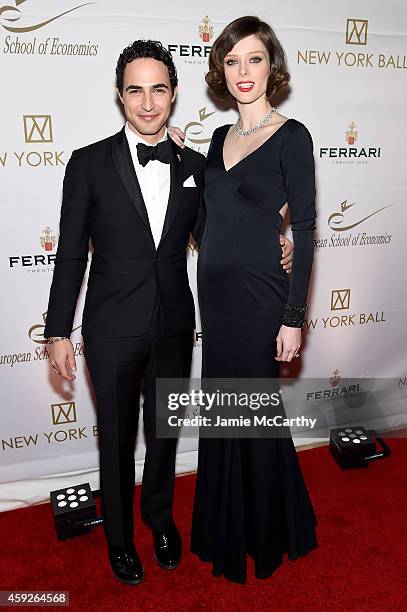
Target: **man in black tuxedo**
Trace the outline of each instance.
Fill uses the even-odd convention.
[[[181,148],[168,138],[166,124],[177,93],[177,73],[171,55],[159,42],[138,40],[122,51],[116,69],[117,89],[127,120],[125,127],[117,134],[73,152],[65,173],[59,239],[44,335],[50,344],[50,362],[55,371],[68,380],[75,380],[76,365],[70,337],[77,300],[87,263],[89,238],[92,242],[93,252],[83,316],[82,330],[86,361],[96,395],[104,524],[112,570],[119,579],[128,584],[137,584],[143,580],[144,572],[133,542],[133,497],[135,477],[134,450],[139,414],[139,397],[142,380],[144,399],[143,414],[146,442],[141,502],[143,519],[152,530],[156,560],[161,567],[172,569],[180,563],[181,539],[172,516],[176,440],[155,437],[155,378],[189,378],[192,350],[192,335],[195,324],[194,305],[187,274],[186,253],[190,232],[199,240],[204,218],[201,202],[205,157],[189,148]],[[289,243],[284,254],[289,265],[291,257]]]

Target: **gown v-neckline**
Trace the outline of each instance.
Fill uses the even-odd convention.
[[[227,125],[228,129],[225,133],[221,148],[221,154],[223,167],[226,173],[228,173],[253,155],[269,142],[288,122],[292,120],[292,118],[289,118],[276,130],[260,145],[241,159],[236,163],[227,169],[224,159],[224,146],[225,140],[230,128],[233,124]]]

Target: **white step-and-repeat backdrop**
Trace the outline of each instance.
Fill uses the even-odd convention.
[[[84,290],[77,308],[73,338],[79,369],[77,380],[71,385],[50,374],[43,332],[58,235],[61,189],[65,167],[73,150],[118,131],[124,123],[114,90],[114,69],[121,50],[137,38],[159,39],[172,51],[179,73],[179,97],[170,123],[186,129],[188,145],[205,153],[215,126],[236,121],[234,113],[218,110],[207,96],[204,80],[211,43],[230,20],[248,13],[248,3],[238,0],[221,4],[212,0],[205,3],[155,1],[150,7],[130,0],[81,2],[77,0],[10,0],[0,3],[0,64],[3,108],[0,117],[0,191],[2,239],[0,243],[1,303],[1,336],[0,369],[2,394],[0,444],[0,511],[45,499],[52,488],[87,481],[98,488],[97,432],[94,406],[81,345],[81,317]],[[402,0],[383,2],[346,1],[334,4],[316,0],[310,5],[297,0],[278,4],[259,0],[252,9],[273,26],[285,48],[292,80],[289,94],[277,107],[282,114],[303,121],[313,136],[317,173],[318,225],[306,336],[302,352],[300,378],[317,378],[312,397],[330,403],[335,394],[353,393],[343,380],[370,378],[390,380],[373,420],[377,427],[405,425],[407,335],[405,266],[407,247],[406,182],[407,35],[407,7]],[[197,440],[180,440],[177,472],[195,470]],[[194,338],[193,376],[200,376],[201,335],[199,323]],[[137,475],[141,478],[144,448],[141,437],[136,449]],[[195,292],[196,256],[189,255],[190,281]]]

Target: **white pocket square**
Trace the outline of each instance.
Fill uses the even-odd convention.
[[[196,183],[195,182],[194,177],[195,176],[191,175],[184,181],[183,186],[184,187],[196,187]]]

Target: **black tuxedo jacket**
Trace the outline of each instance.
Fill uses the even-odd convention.
[[[193,329],[195,324],[194,304],[187,277],[186,250],[191,231],[198,242],[205,221],[202,197],[204,171],[206,160],[204,156],[188,148],[181,149],[169,138],[171,178],[170,194],[160,243],[156,249],[150,227],[147,212],[123,127],[120,132],[113,136],[75,151],[67,164],[64,181],[60,225],[60,234],[51,288],[44,336],[70,336],[78,296],[87,264],[90,238],[92,242],[93,252],[82,322],[82,335],[98,337],[125,337],[142,335],[148,327],[157,293],[160,301],[167,333],[173,335]],[[183,187],[183,183],[192,173],[197,187]]]

